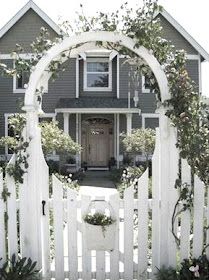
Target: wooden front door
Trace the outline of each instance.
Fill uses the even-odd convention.
[[[89,127],[87,139],[88,139],[87,144],[87,154],[88,166],[99,166],[103,167],[108,165],[109,153],[109,127],[110,126],[102,124],[104,125],[93,125]]]

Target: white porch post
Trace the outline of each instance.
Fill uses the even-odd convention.
[[[79,143],[80,145],[81,141],[80,143],[81,139],[81,114],[77,113],[76,114],[76,143]],[[77,168],[80,167],[81,163],[81,156],[78,152],[76,155],[76,164]]]
[[[120,127],[120,114],[116,114],[116,129],[117,127],[116,132],[116,154],[117,168],[119,168],[119,154],[120,150],[119,147]]]
[[[117,114],[114,114],[114,157],[117,161]]]
[[[132,125],[132,113],[128,113],[126,114],[127,122],[127,135],[131,135]]]
[[[79,59],[77,55],[76,60],[76,98],[79,98]]]
[[[64,121],[64,132],[67,134],[69,134],[69,115],[71,114],[67,113],[63,113]]]

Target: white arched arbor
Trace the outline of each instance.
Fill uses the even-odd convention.
[[[44,160],[43,153],[41,147],[40,131],[38,127],[38,115],[40,108],[40,101],[38,100],[36,90],[44,87],[50,78],[50,74],[47,70],[51,62],[55,59],[59,58],[62,53],[70,49],[82,44],[99,41],[105,42],[116,43],[127,48],[143,59],[151,69],[155,76],[158,83],[162,102],[171,98],[168,87],[168,82],[165,74],[157,60],[150,51],[142,46],[135,48],[135,41],[127,36],[112,32],[100,31],[102,32],[87,32],[74,36],[66,38],[49,49],[36,66],[30,77],[27,89],[26,90],[23,110],[25,110],[27,118],[26,137],[31,139],[28,150],[29,156],[28,161],[29,167],[25,175],[23,196],[27,210],[27,215],[23,218],[25,222],[22,230],[24,243],[24,255],[38,261],[39,265],[44,262],[44,258],[48,258],[48,249],[44,247],[43,243],[42,229],[47,227],[47,223],[44,216],[41,215],[41,202],[44,200],[48,202],[48,168]],[[162,199],[161,208],[165,208],[164,214],[161,218],[162,227],[169,227],[166,224],[168,212],[166,200],[167,200],[167,192],[169,188],[173,188],[177,176],[178,170],[178,166],[172,166],[172,160],[170,156],[170,150],[175,151],[175,136],[171,127],[168,119],[165,115],[165,109],[159,109],[159,118],[160,134],[159,139],[161,144],[159,165],[162,168],[156,167],[156,172],[158,172],[159,184],[161,187],[160,195]],[[169,233],[161,237],[160,247],[161,247],[159,259],[167,260],[158,265],[166,264],[168,257],[167,246],[167,240],[171,236]],[[43,274],[47,275],[48,267],[43,267]],[[49,207],[46,203],[46,209]]]

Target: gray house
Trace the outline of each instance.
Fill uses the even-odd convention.
[[[130,134],[132,129],[141,127],[146,128],[154,128],[158,126],[158,115],[156,111],[156,104],[155,97],[146,85],[145,78],[140,76],[135,86],[131,81],[131,66],[125,62],[126,58],[113,51],[96,46],[92,43],[88,43],[88,52],[81,47],[73,51],[70,59],[65,63],[66,71],[60,74],[59,78],[54,82],[49,81],[48,91],[43,98],[43,107],[44,113],[39,119],[57,119],[65,132],[70,134],[72,138],[82,145],[83,149],[81,155],[76,155],[76,163],[78,167],[85,161],[90,168],[106,168],[111,157],[115,157],[118,167],[123,158],[123,149],[120,136],[122,132]],[[42,26],[47,28],[52,39],[60,34],[59,28],[34,2],[30,1],[0,30],[0,61],[10,65],[14,64],[10,54],[14,49],[17,43],[23,46],[26,53],[22,53],[22,57],[29,58],[29,45],[38,35]],[[209,59],[209,55],[183,28],[174,18],[164,10],[157,15],[161,18],[165,38],[171,40],[177,49],[184,49],[187,53],[187,70],[201,92],[201,63]],[[8,119],[11,114],[20,111],[19,100],[24,97],[24,84],[28,82],[27,72],[19,78],[0,77],[0,136],[9,135]],[[0,158],[8,157],[10,152],[7,147],[5,151],[0,149]]]

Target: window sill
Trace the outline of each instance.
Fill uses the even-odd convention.
[[[86,92],[111,92],[112,90],[112,88],[84,88],[83,91]]]
[[[25,93],[26,90],[24,89],[15,89],[14,88],[13,93]]]

